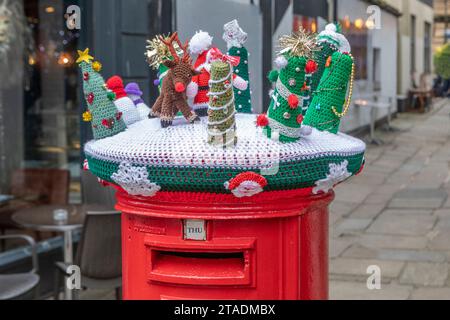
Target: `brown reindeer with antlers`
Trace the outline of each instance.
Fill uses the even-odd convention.
[[[188,43],[182,45],[176,32],[167,40],[160,36],[160,40],[168,47],[174,60],[166,60],[162,63],[170,69],[163,81],[161,92],[157,100],[153,106],[149,116],[156,116],[160,118],[162,127],[166,128],[170,126],[177,112],[180,111],[189,123],[201,120],[198,116],[190,107],[187,102],[186,89],[190,82],[193,76],[199,73],[192,68],[192,62],[188,52]],[[184,53],[182,59],[178,56],[173,43],[176,41]]]

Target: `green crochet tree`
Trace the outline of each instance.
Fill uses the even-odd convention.
[[[442,47],[438,49],[434,57],[435,72],[444,79],[450,79],[450,43],[448,43]]]
[[[310,95],[310,85],[311,76],[317,69],[317,64],[312,60],[307,57],[313,55],[311,49],[315,48],[313,39],[307,34],[302,32],[291,36],[285,36],[280,39],[280,47],[286,48],[283,52],[275,61],[278,70],[272,70],[269,75],[269,80],[276,84],[269,107],[267,116],[268,122],[263,131],[269,138],[276,139],[279,135],[279,141],[285,143],[294,142],[301,138],[301,128]]]
[[[317,90],[314,95],[305,117],[304,124],[315,128],[321,131],[327,131],[335,134],[338,132],[341,118],[347,113],[352,94],[353,88],[354,65],[352,56],[349,54],[344,54],[339,52],[335,52],[328,61],[326,65],[326,69],[323,75]],[[349,80],[351,80],[350,84],[349,97],[346,102],[346,98]]]
[[[87,110],[83,114],[83,120],[91,123],[94,139],[101,139],[115,135],[125,130],[126,126],[122,118],[122,113],[119,112],[113,102],[115,99],[115,94],[111,91],[107,89],[104,79],[100,74],[101,66],[100,62],[91,62],[94,58],[89,55],[89,48],[82,51],[78,51],[79,57],[77,61],[82,71],[83,79],[83,89],[87,105]]]
[[[217,146],[226,148],[237,144],[236,130],[235,113],[236,113],[233,88],[233,77],[231,71],[232,67],[230,63],[218,60],[211,63],[211,71],[208,114],[208,143]]]
[[[333,24],[328,24],[325,29],[317,37],[317,43],[321,50],[316,52],[314,56],[314,60],[318,63],[318,68],[317,72],[313,75],[312,79],[311,88],[312,92],[316,91],[324,71],[325,71],[325,65],[328,58],[338,51],[345,52],[350,52],[351,49],[347,39],[342,35],[342,31],[341,26],[337,23]]]
[[[240,62],[238,66],[234,67],[234,73],[242,78],[249,83],[247,90],[244,91],[234,88],[236,105],[238,113],[245,113],[252,114],[251,96],[251,92],[249,78],[249,54],[246,48],[243,46],[247,39],[247,34],[239,26],[237,20],[234,20],[224,25],[224,31],[223,38],[227,44],[228,50],[228,55],[233,56],[240,57]]]

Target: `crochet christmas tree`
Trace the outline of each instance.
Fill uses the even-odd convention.
[[[327,131],[335,134],[338,132],[341,118],[347,113],[350,104],[353,88],[354,66],[353,58],[350,54],[346,53],[335,52],[328,60],[326,64],[326,69],[323,75],[318,88],[309,107],[304,120],[304,124],[315,128],[321,131]],[[346,102],[346,97],[349,80],[350,84],[349,97]]]
[[[444,79],[450,79],[450,43],[448,43],[442,47],[438,48],[434,57],[434,61],[435,69],[436,73]]]
[[[316,52],[314,56],[314,60],[318,63],[318,68],[317,72],[313,75],[311,85],[311,89],[313,93],[316,90],[318,86],[324,71],[325,71],[325,65],[328,58],[338,51],[343,52],[350,52],[351,50],[350,46],[346,38],[342,34],[342,30],[340,24],[336,23],[334,24],[328,24],[325,29],[317,37],[317,43],[321,50]]]
[[[234,20],[224,25],[224,31],[223,38],[227,44],[228,51],[227,55],[239,57],[240,61],[238,66],[234,67],[234,73],[242,78],[249,83],[249,54],[247,50],[243,45],[247,39],[247,34],[240,28],[237,20]],[[236,88],[234,90],[236,107],[238,112],[243,113],[252,113],[251,96],[250,84],[247,89],[243,91]]]
[[[310,95],[310,88],[307,82],[310,82],[311,76],[317,69],[317,65],[314,61],[309,59],[316,48],[315,43],[311,36],[302,31],[291,36],[285,36],[280,39],[280,47],[284,48],[275,62],[279,70],[274,70],[269,73],[269,81],[276,83],[276,87],[272,94],[272,98],[269,106],[267,122],[260,118],[259,125],[264,127],[264,132],[269,138],[276,139],[284,143],[295,142],[301,137],[302,131],[301,129],[303,118]]]
[[[113,102],[115,99],[115,94],[107,89],[104,79],[100,74],[101,66],[100,62],[91,62],[94,58],[89,55],[89,48],[82,51],[78,51],[79,56],[76,62],[78,63],[82,71],[83,79],[83,89],[87,105],[87,110],[83,114],[83,120],[91,123],[93,131],[94,139],[101,139],[113,136],[125,130],[126,126],[122,118],[122,113],[119,112]]]
[[[236,113],[235,106],[234,93],[232,84],[233,80],[232,67],[230,63],[218,60],[212,63],[211,67],[211,71],[208,114],[208,143],[225,148],[237,144],[235,115]]]

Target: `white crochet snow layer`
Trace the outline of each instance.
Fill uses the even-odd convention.
[[[86,154],[96,159],[118,163],[125,161],[138,165],[169,167],[173,166],[196,167],[215,167],[246,169],[264,169],[273,167],[274,161],[284,162],[297,162],[308,159],[336,156],[347,157],[364,153],[366,146],[362,141],[341,133],[337,135],[313,129],[312,133],[296,142],[286,144],[268,139],[256,125],[256,115],[237,114],[236,118],[238,142],[236,147],[225,149],[215,147],[207,144],[207,118],[202,118],[200,123],[187,124],[184,119],[176,118],[173,126],[165,129],[161,128],[159,119],[148,119],[137,122],[124,131],[114,136],[95,141],[88,142],[85,147]]]

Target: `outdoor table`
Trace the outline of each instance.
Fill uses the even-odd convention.
[[[370,108],[370,138],[369,143],[377,145],[381,145],[385,143],[381,139],[377,138],[375,134],[376,114],[377,109],[388,109],[388,131],[390,131],[391,109],[391,104],[389,103],[374,101],[363,99],[359,99],[354,101],[355,106],[362,107]]]
[[[64,262],[68,264],[73,264],[73,246],[72,235],[73,231],[82,228],[86,211],[94,211],[103,210],[100,206],[92,205],[45,205],[19,210],[11,217],[14,221],[25,228],[38,231],[63,233],[64,239],[64,245],[63,250],[64,258]],[[63,209],[68,211],[68,219],[66,223],[60,223],[53,218],[53,212],[58,209]],[[65,286],[65,298],[69,301],[72,297],[72,291]]]

